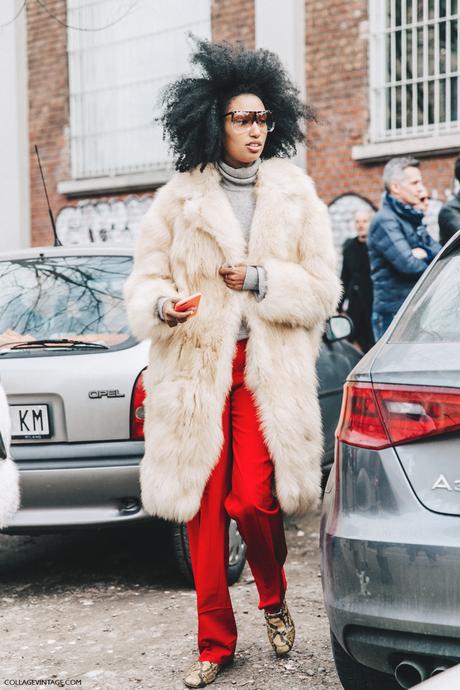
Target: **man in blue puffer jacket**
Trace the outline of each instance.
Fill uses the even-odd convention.
[[[441,247],[429,234],[423,224],[423,211],[416,208],[425,192],[418,160],[408,157],[392,158],[384,167],[383,177],[385,192],[381,208],[374,217],[369,231],[368,242],[368,249],[374,292],[372,323],[376,341],[384,333],[404,300]]]

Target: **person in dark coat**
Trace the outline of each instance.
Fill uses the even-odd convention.
[[[387,329],[396,313],[413,287],[441,247],[429,234],[423,222],[424,211],[416,207],[425,192],[418,160],[409,157],[391,158],[384,167],[383,177],[385,192],[381,208],[372,220],[369,232],[368,247],[373,285],[373,307],[372,322],[375,339],[379,339]]]
[[[445,245],[448,241],[460,228],[460,191],[442,207],[438,219],[441,245]],[[455,162],[455,177],[460,183],[460,155]]]
[[[356,237],[348,241],[344,246],[341,279],[344,286],[344,293],[342,301],[342,308],[346,305],[346,313],[353,320],[354,330],[351,340],[359,345],[363,352],[367,352],[374,344],[373,332],[371,323],[373,288],[371,277],[367,245],[367,238],[371,215],[370,211],[362,210],[357,212],[354,219],[357,233]]]

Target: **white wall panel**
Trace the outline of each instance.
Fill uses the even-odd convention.
[[[30,212],[29,189],[28,153],[27,100],[26,41],[25,11],[14,22],[6,26],[0,27],[0,91],[1,97],[0,120],[0,204],[1,212],[0,235],[0,251],[22,248],[30,245]],[[0,25],[6,24],[16,15],[21,4],[18,0],[0,0]]]
[[[285,0],[281,2],[277,0],[255,0],[255,21],[256,47],[269,49],[277,54],[304,98],[306,97],[305,52],[305,24],[304,0]],[[305,147],[299,146],[295,162],[305,169]]]
[[[102,31],[68,31],[71,131],[72,171],[74,179],[159,170],[170,167],[167,144],[163,141],[161,127],[153,123],[158,113],[158,96],[161,88],[184,72],[190,73],[189,60],[191,45],[187,38],[188,30],[202,37],[211,38],[211,0],[139,0],[135,3],[129,0],[67,0],[69,25],[88,27],[103,26],[132,8],[121,21]]]

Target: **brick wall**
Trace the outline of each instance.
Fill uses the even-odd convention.
[[[52,233],[41,179],[34,149],[34,143],[38,146],[52,208],[56,214],[61,207],[66,204],[66,199],[57,193],[57,184],[60,180],[69,179],[70,171],[69,151],[66,138],[69,119],[67,57],[66,50],[66,28],[50,18],[39,4],[35,3],[27,3],[27,29],[29,84],[29,129],[30,157],[31,219],[32,245],[47,245],[52,243]],[[61,0],[47,0],[47,8],[64,22],[66,3]]]
[[[328,203],[338,196],[347,193],[356,193],[368,198],[378,207],[382,188],[381,179],[383,164],[364,164],[353,161],[351,157],[351,146],[363,144],[368,127],[368,73],[367,0],[307,0],[306,5],[306,58],[307,92],[309,102],[317,108],[320,118],[320,124],[309,127],[310,147],[308,153],[308,172],[315,179],[319,194]],[[421,168],[429,194],[437,193],[441,199],[445,200],[445,190],[453,187],[453,165],[456,155],[423,158]]]
[[[309,128],[308,170],[316,182],[319,193],[328,204],[338,196],[348,193],[357,193],[380,205],[382,164],[362,164],[351,160],[351,146],[362,144],[368,127],[368,75],[367,0],[329,0],[326,4],[321,0],[307,0],[306,5],[306,66],[308,99],[317,109],[321,122]],[[56,193],[58,181],[70,179],[68,79],[66,44],[67,34],[65,27],[50,18],[38,3],[27,3],[29,73],[29,111],[32,244],[50,244],[52,237],[45,199],[33,147],[37,142],[46,176],[51,204],[56,215],[62,207],[79,203]],[[241,41],[250,48],[255,46],[254,0],[240,1],[212,0],[212,34],[214,40]],[[445,200],[446,190],[452,189],[454,155],[422,158],[422,170],[429,193]],[[52,13],[65,22],[65,3],[61,0],[48,0],[47,5]],[[121,192],[117,198],[126,198]]]
[[[231,42],[240,41],[248,48],[255,48],[255,4],[254,0],[212,0],[212,36],[214,41],[220,41],[225,40]]]

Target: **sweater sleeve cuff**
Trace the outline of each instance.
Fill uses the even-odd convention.
[[[267,287],[266,272],[264,266],[257,266],[256,268],[258,275],[258,290],[255,294],[256,301],[259,302],[263,300],[266,294]]]
[[[258,274],[256,266],[247,266],[245,278],[243,286],[243,290],[258,291]]]
[[[167,297],[159,297],[156,304],[156,308],[159,318],[164,321],[164,317],[163,310],[164,304],[171,298]]]
[[[243,290],[249,290],[253,292],[257,301],[261,301],[264,297],[266,292],[266,278],[265,269],[260,266],[247,266],[247,269],[245,279],[243,286]]]

